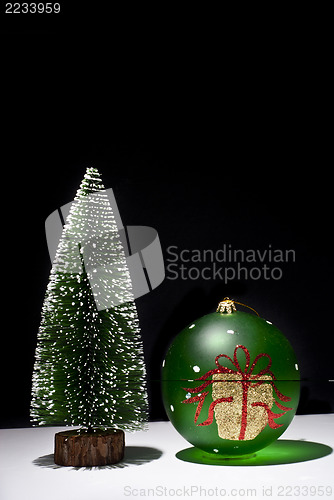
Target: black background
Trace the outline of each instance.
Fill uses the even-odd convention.
[[[10,427],[29,425],[29,405],[34,352],[44,294],[51,266],[46,245],[44,221],[52,211],[73,199],[88,166],[98,167],[106,187],[113,188],[124,225],[149,225],[157,230],[166,260],[168,247],[219,250],[224,244],[241,249],[294,249],[297,260],[282,264],[283,275],[280,280],[235,280],[226,284],[220,280],[172,280],[168,269],[163,284],[137,301],[148,372],[151,419],[166,419],[160,395],[160,367],[169,342],[189,322],[212,311],[225,295],[251,306],[285,333],[296,351],[303,380],[298,413],[325,413],[334,411],[333,380],[333,259],[332,159],[327,65],[308,38],[293,37],[293,43],[283,44],[282,37],[274,38],[270,46],[259,35],[246,36],[240,45],[221,28],[219,32],[198,19],[196,25],[185,16],[163,23],[156,12],[156,22],[136,23],[132,16],[117,18],[111,26],[72,26],[72,30],[48,27],[26,31],[8,25],[4,33],[1,152],[3,255],[2,401],[1,426]]]

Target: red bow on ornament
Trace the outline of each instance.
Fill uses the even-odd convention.
[[[248,405],[248,396],[250,387],[254,388],[266,383],[271,385],[279,401],[288,402],[291,398],[283,395],[277,388],[274,382],[276,378],[270,369],[272,362],[271,357],[265,353],[261,353],[256,356],[252,364],[250,366],[250,354],[247,348],[242,345],[235,346],[233,361],[227,354],[219,354],[215,359],[216,369],[211,370],[196,380],[205,380],[204,383],[194,388],[182,388],[190,393],[197,393],[197,395],[184,400],[181,403],[187,403],[199,402],[195,414],[194,422],[197,423],[206,397],[210,391],[201,392],[207,387],[212,384],[227,382],[232,382],[242,385],[241,426],[238,440],[244,440],[247,427]],[[293,408],[284,406],[272,397],[272,390],[271,393],[271,404],[261,401],[255,401],[250,404],[250,407],[260,407],[264,408],[267,414],[267,418],[270,428],[275,429],[284,424],[278,424],[273,420],[280,417]],[[215,406],[221,403],[231,403],[235,400],[233,396],[218,397],[215,399],[213,394],[213,402],[209,405],[208,418],[203,422],[196,425],[201,426],[211,425],[213,421]],[[268,362],[267,366],[256,374],[253,373],[259,359],[264,357],[268,358]],[[238,350],[244,351],[246,358],[246,365],[243,371],[238,360]],[[236,369],[227,368],[219,363],[220,358],[227,358]],[[279,409],[284,411],[281,413],[275,413],[270,409],[274,402]],[[222,378],[221,374],[234,374],[233,378],[227,376]],[[212,377],[209,381],[207,377]]]

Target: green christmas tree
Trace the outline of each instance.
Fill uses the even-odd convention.
[[[125,252],[120,239],[114,216],[98,171],[94,168],[88,168],[68,215],[52,267],[42,310],[41,324],[38,332],[32,388],[31,417],[33,425],[64,425],[79,426],[90,431],[95,428],[106,428],[111,427],[129,431],[144,428],[148,410],[143,349],[138,319]]]

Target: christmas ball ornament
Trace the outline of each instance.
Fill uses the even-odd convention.
[[[273,324],[252,313],[245,312],[235,309],[238,302],[225,298],[219,305],[217,311],[197,319],[184,329],[174,340],[170,346],[162,365],[162,392],[165,409],[169,419],[178,432],[189,442],[196,447],[208,453],[226,457],[232,457],[249,455],[267,446],[278,438],[286,429],[292,420],[297,408],[299,397],[299,370],[297,360],[289,341]]]

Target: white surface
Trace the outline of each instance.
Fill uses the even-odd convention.
[[[290,464],[259,466],[220,466],[189,463],[177,459],[175,455],[178,451],[191,446],[175,430],[169,422],[155,422],[149,424],[149,431],[126,434],[126,454],[123,462],[114,466],[87,469],[55,466],[53,462],[53,448],[54,434],[64,428],[37,428],[0,430],[0,500],[120,500],[142,498],[182,498],[201,499],[205,498],[264,499],[303,499],[334,498],[334,454],[313,460]],[[290,426],[280,439],[311,441],[324,444],[334,448],[334,414],[296,416]],[[332,496],[328,495],[328,487],[332,487]]]

